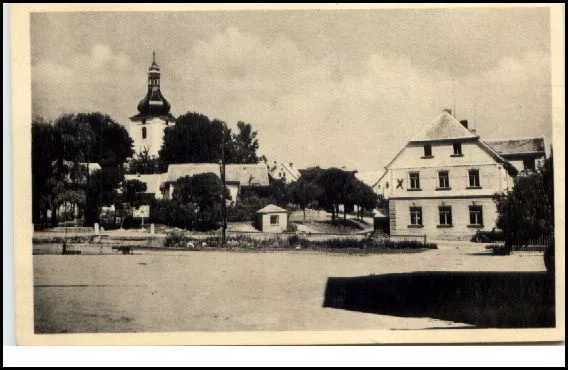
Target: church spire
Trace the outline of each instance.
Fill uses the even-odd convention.
[[[160,85],[160,69],[156,62],[156,54],[154,50],[153,55],[153,60],[151,65],[149,69],[148,78],[148,87],[151,88],[155,89],[159,89]]]

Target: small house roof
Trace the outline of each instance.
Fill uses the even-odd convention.
[[[255,212],[258,213],[284,213],[288,212],[284,209],[273,204],[270,204]]]

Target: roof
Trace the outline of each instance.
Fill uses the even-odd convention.
[[[504,156],[519,154],[532,153],[540,153],[544,154],[545,151],[544,140],[543,138],[526,138],[524,139],[496,140],[485,141],[486,144],[490,146],[498,153]]]
[[[270,204],[255,212],[258,213],[284,213],[288,212],[284,209],[273,204]]]
[[[421,141],[431,141],[457,139],[474,139],[478,137],[466,128],[449,113],[444,111],[429,123],[426,127],[410,140],[412,142]]]
[[[373,187],[377,184],[384,174],[384,171],[369,171],[367,172],[359,172],[355,173],[355,177],[362,182],[367,185],[371,187]]]
[[[165,174],[125,174],[125,180],[133,180],[135,179],[147,184],[147,188],[146,193],[160,193],[160,186],[164,180]]]
[[[294,167],[292,163],[287,164],[282,162],[276,164],[276,166],[271,169],[271,175],[274,177],[279,177],[281,176],[277,176],[281,168],[283,171],[285,176],[286,175],[291,180],[297,180],[300,178],[301,174],[299,170],[295,167]]]
[[[242,186],[248,186],[252,185],[259,186],[269,186],[268,171],[266,166],[263,162],[257,164],[227,164],[225,167],[225,178],[227,182],[237,182]],[[186,163],[184,164],[169,164],[167,173],[165,177],[165,181],[170,182],[175,182],[180,178],[186,176],[192,176],[205,173],[212,173],[220,177],[220,166],[216,163]]]

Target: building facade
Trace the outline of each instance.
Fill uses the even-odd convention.
[[[162,94],[160,88],[160,80],[161,74],[160,69],[156,62],[154,53],[153,60],[148,73],[148,87],[146,96],[140,101],[137,107],[138,113],[130,118],[130,123],[126,126],[129,134],[133,141],[133,148],[136,154],[147,149],[150,156],[157,156],[163,141],[165,127],[174,123],[176,118],[170,113],[171,105]]]
[[[505,191],[512,188],[514,179],[518,172],[509,162],[452,116],[449,111],[444,111],[411,140],[407,144],[386,167],[387,172],[381,180],[382,189],[389,200],[390,235],[426,235],[432,239],[469,240],[477,230],[492,230],[495,226],[497,218],[496,207],[492,199],[495,193]]]

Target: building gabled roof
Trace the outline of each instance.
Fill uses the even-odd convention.
[[[273,204],[270,204],[255,212],[258,213],[283,213],[287,212],[286,210]]]
[[[486,144],[492,147],[495,151],[501,155],[506,157],[520,154],[537,153],[542,153],[543,156],[545,153],[544,138],[526,138],[524,139],[498,140],[493,140],[485,141]]]
[[[464,139],[474,139],[478,137],[467,129],[448,112],[444,111],[433,120],[421,131],[410,140],[410,142],[438,141],[439,140]]]
[[[369,171],[367,172],[357,172],[355,173],[355,177],[362,182],[371,187],[374,187],[380,180],[383,176],[384,175],[384,171]]]
[[[227,182],[237,182],[242,186],[269,186],[268,171],[264,163],[257,164],[227,164],[225,167],[225,178]],[[216,163],[186,163],[184,164],[170,164],[165,178],[165,182],[175,182],[180,178],[186,176],[192,176],[207,173],[212,173],[220,177],[220,166]]]

